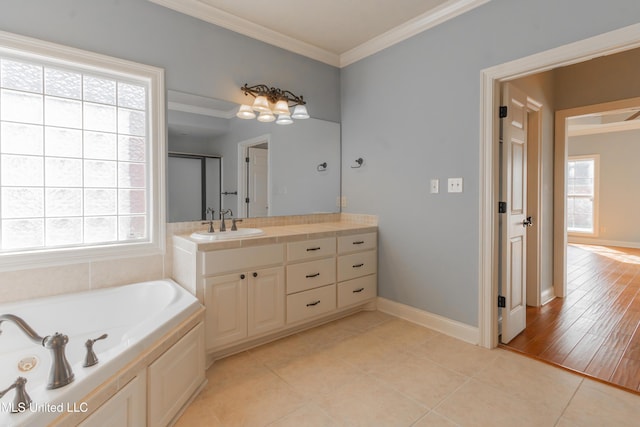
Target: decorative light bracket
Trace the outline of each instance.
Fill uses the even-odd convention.
[[[298,96],[287,90],[283,90],[279,88],[272,87],[262,84],[251,86],[245,85],[241,89],[245,95],[250,95],[256,98],[259,96],[265,96],[270,102],[274,104],[281,100],[286,100],[290,108],[297,105],[306,105],[302,95]]]

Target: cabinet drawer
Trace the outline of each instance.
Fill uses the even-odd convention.
[[[202,252],[203,261],[202,266],[202,274],[207,275],[218,274],[228,272],[246,270],[277,264],[282,264],[284,260],[284,249],[282,244],[270,245],[233,249]]]
[[[358,277],[371,274],[376,272],[377,258],[375,250],[340,256],[338,259],[338,281],[343,281],[352,279]]]
[[[377,274],[373,274],[367,276],[361,277],[337,284],[337,298],[338,307],[340,308],[365,301],[377,296]]]
[[[303,260],[333,255],[336,253],[336,240],[333,236],[329,238],[317,239],[288,243],[287,246],[287,260],[291,261]]]
[[[338,253],[342,254],[351,252],[358,251],[368,250],[376,248],[377,242],[377,233],[370,233],[351,235],[338,237]]]
[[[330,284],[335,283],[336,279],[336,261],[334,257],[330,258],[289,265],[287,267],[287,294],[299,292]]]
[[[332,311],[336,308],[336,285],[334,284],[298,293],[287,296],[287,323],[293,323],[320,315]]]

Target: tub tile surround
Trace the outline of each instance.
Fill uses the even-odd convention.
[[[166,255],[134,257],[53,266],[0,272],[0,303],[12,302],[29,299],[84,291],[172,277],[172,240],[174,234],[186,234],[205,229],[200,220],[195,222],[171,223],[166,224]],[[319,214],[246,219],[238,226],[255,228],[291,225],[318,224],[335,222],[368,225],[377,225],[377,216],[366,215],[338,213],[336,214]],[[219,222],[215,221],[216,229],[219,229]]]
[[[496,425],[549,426],[635,426],[640,415],[640,396],[577,375],[547,364],[501,349],[487,350],[377,311],[365,311],[217,361],[207,370],[208,384],[178,420],[176,426],[338,426],[345,425],[404,426],[492,426]]]

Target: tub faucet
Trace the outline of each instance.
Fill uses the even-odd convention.
[[[26,391],[25,386],[27,382],[27,379],[23,377],[18,377],[14,383],[3,391],[0,391],[0,399],[10,390],[16,388],[15,396],[11,412],[15,413],[19,412],[23,412],[29,408],[32,402],[32,400]]]
[[[233,213],[231,209],[230,208],[224,211],[220,211],[220,216],[221,220],[220,231],[226,231],[225,216],[226,215],[233,215]]]
[[[68,336],[63,334],[57,333],[48,336],[42,337],[35,332],[22,318],[11,314],[0,315],[0,325],[5,321],[10,321],[14,323],[33,341],[39,345],[51,350],[52,354],[52,360],[47,388],[54,389],[62,387],[70,383],[74,380],[74,374],[66,357],[65,351],[65,347],[68,342]]]

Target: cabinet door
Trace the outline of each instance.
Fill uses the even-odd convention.
[[[143,371],[101,406],[91,415],[78,426],[82,427],[136,427],[146,425],[146,371]]]
[[[205,355],[202,323],[197,325],[151,364],[149,366],[147,371],[148,379],[148,427],[160,427],[167,426],[205,380]]]
[[[205,303],[206,311],[205,315],[206,345],[207,350],[213,348],[246,338],[247,334],[247,281],[246,272],[207,278],[205,282]]]
[[[258,335],[284,326],[285,312],[285,293],[284,270],[283,266],[274,268],[258,270],[249,272],[248,295],[248,336]]]

